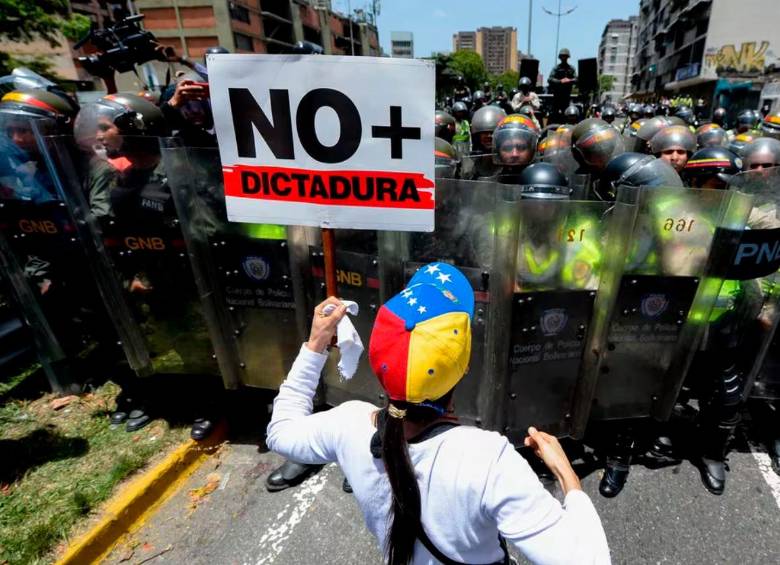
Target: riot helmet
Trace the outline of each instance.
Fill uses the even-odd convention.
[[[503,123],[496,128],[493,134],[493,162],[506,167],[522,167],[531,163],[535,156],[538,139],[537,132],[515,122]]]
[[[665,116],[656,116],[648,119],[640,126],[636,133],[637,142],[637,151],[647,151],[649,141],[659,132],[672,125],[671,121]]]
[[[65,95],[42,89],[21,89],[6,93],[0,100],[0,113],[3,129],[11,127],[24,128],[32,136],[29,120],[34,119],[39,121],[39,125],[44,128],[44,134],[67,134],[71,132],[74,120],[78,112],[79,108],[76,102]]]
[[[480,90],[477,90],[473,93],[472,97],[475,103],[480,103],[484,104],[486,101],[487,97],[484,92],[485,91]]]
[[[147,152],[155,150],[156,143],[148,141],[141,142],[132,140],[140,137],[163,136],[168,135],[169,131],[161,110],[149,101],[134,94],[118,93],[105,96],[94,102],[84,106],[77,116],[74,125],[74,136],[79,145],[87,149],[103,148],[109,158],[118,157],[126,151],[146,148]]]
[[[702,188],[725,189],[733,176],[742,170],[742,162],[740,158],[724,147],[708,147],[699,150],[691,156],[681,174],[692,188]]]
[[[696,132],[698,145],[700,148],[709,147],[726,147],[728,140],[728,135],[726,131],[718,125],[713,123],[709,123],[699,127]]]
[[[555,200],[568,199],[571,192],[567,177],[555,166],[549,163],[539,162],[528,166],[516,177],[516,184],[521,185],[521,198],[528,199],[540,199]]]
[[[757,170],[780,166],[780,141],[776,139],[766,137],[762,137],[753,141],[745,146],[742,152],[743,171]]]
[[[727,148],[733,153],[741,157],[744,148],[758,137],[760,133],[754,130],[750,130],[736,135],[733,140],[729,143]]]
[[[674,125],[662,129],[655,134],[650,140],[648,146],[651,153],[658,158],[667,162],[679,173],[685,165],[688,159],[697,149],[696,138],[687,126]]]
[[[439,137],[435,137],[434,162],[435,160],[435,178],[455,178],[457,175],[458,162],[457,153],[450,143]]]
[[[454,117],[446,112],[439,110],[435,111],[435,128],[434,135],[439,138],[443,139],[449,143],[451,143],[456,130],[456,122]],[[465,105],[461,102],[456,104],[461,104],[465,110]]]
[[[714,110],[712,117],[712,122],[721,126],[725,128],[726,126],[727,111],[724,107],[719,107]]]
[[[683,187],[682,180],[675,170],[666,162],[653,156],[635,152],[627,152],[616,156],[610,160],[599,180],[597,194],[605,200],[613,200],[619,186],[644,187]]]
[[[680,106],[676,111],[674,115],[680,118],[685,121],[688,125],[692,125],[695,121],[695,116],[691,108],[687,106]]]
[[[580,112],[578,107],[574,104],[570,104],[564,111],[564,122],[568,124],[575,124],[579,122],[580,116]]]
[[[614,107],[610,106],[605,106],[601,113],[601,119],[605,121],[610,124],[612,124],[616,117],[616,111]]]
[[[595,118],[589,118],[579,123],[572,132],[572,152],[575,158],[582,168],[586,169],[586,172],[597,172],[603,170],[611,158],[625,150],[622,137],[617,130],[601,119]]]
[[[767,114],[762,123],[761,130],[765,135],[778,139],[780,137],[780,111]]]
[[[632,123],[641,118],[642,110],[642,106],[637,103],[631,103],[628,109],[628,113],[629,121]]]
[[[471,123],[472,144],[475,153],[486,153],[491,152],[493,132],[498,125],[500,121],[506,117],[506,113],[500,108],[496,106],[485,106],[474,113]]]
[[[465,103],[461,101],[457,101],[452,106],[452,115],[456,121],[461,121],[468,118],[469,110]]]
[[[501,126],[505,125],[509,126],[510,124],[519,127],[524,127],[531,130],[536,134],[539,135],[540,133],[538,125],[527,115],[523,113],[519,113],[517,114],[510,114],[501,120],[498,125]]]
[[[753,129],[758,125],[759,121],[754,111],[750,109],[743,109],[738,114],[736,120],[736,130],[741,133]]]
[[[643,116],[646,118],[653,118],[656,114],[655,107],[651,104],[646,104],[643,108]]]
[[[525,94],[529,94],[532,84],[530,78],[526,77],[521,77],[518,82],[518,86],[519,90]]]

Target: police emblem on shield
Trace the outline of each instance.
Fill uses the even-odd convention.
[[[669,304],[669,300],[665,294],[649,294],[642,298],[641,309],[643,316],[651,318],[655,318],[662,314],[667,308]]]
[[[568,320],[568,317],[565,309],[558,308],[544,311],[541,317],[540,323],[544,336],[554,336],[560,333],[564,328]]]
[[[270,266],[264,258],[257,256],[249,256],[244,259],[242,266],[247,276],[253,280],[258,281],[262,281],[267,280],[270,275]]]

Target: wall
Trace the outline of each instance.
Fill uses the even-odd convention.
[[[780,27],[778,21],[780,2],[776,0],[713,0],[712,10],[704,53],[703,74],[707,76],[745,74],[755,74],[765,71],[771,64],[780,67]]]

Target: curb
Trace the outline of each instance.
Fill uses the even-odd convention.
[[[101,513],[100,519],[90,530],[70,544],[63,555],[56,561],[56,565],[81,565],[101,561],[124,535],[138,529],[157,507],[176,491],[181,485],[223,442],[227,435],[227,426],[223,420],[206,440],[200,442],[190,439],[152,468],[133,480],[107,502]]]

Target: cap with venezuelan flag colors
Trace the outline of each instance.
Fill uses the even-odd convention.
[[[378,312],[369,344],[369,362],[390,400],[418,403],[439,399],[452,389],[467,372],[471,350],[471,321],[474,309],[474,294],[468,279],[456,268],[446,263],[432,263],[420,268],[403,291],[384,304]]]

